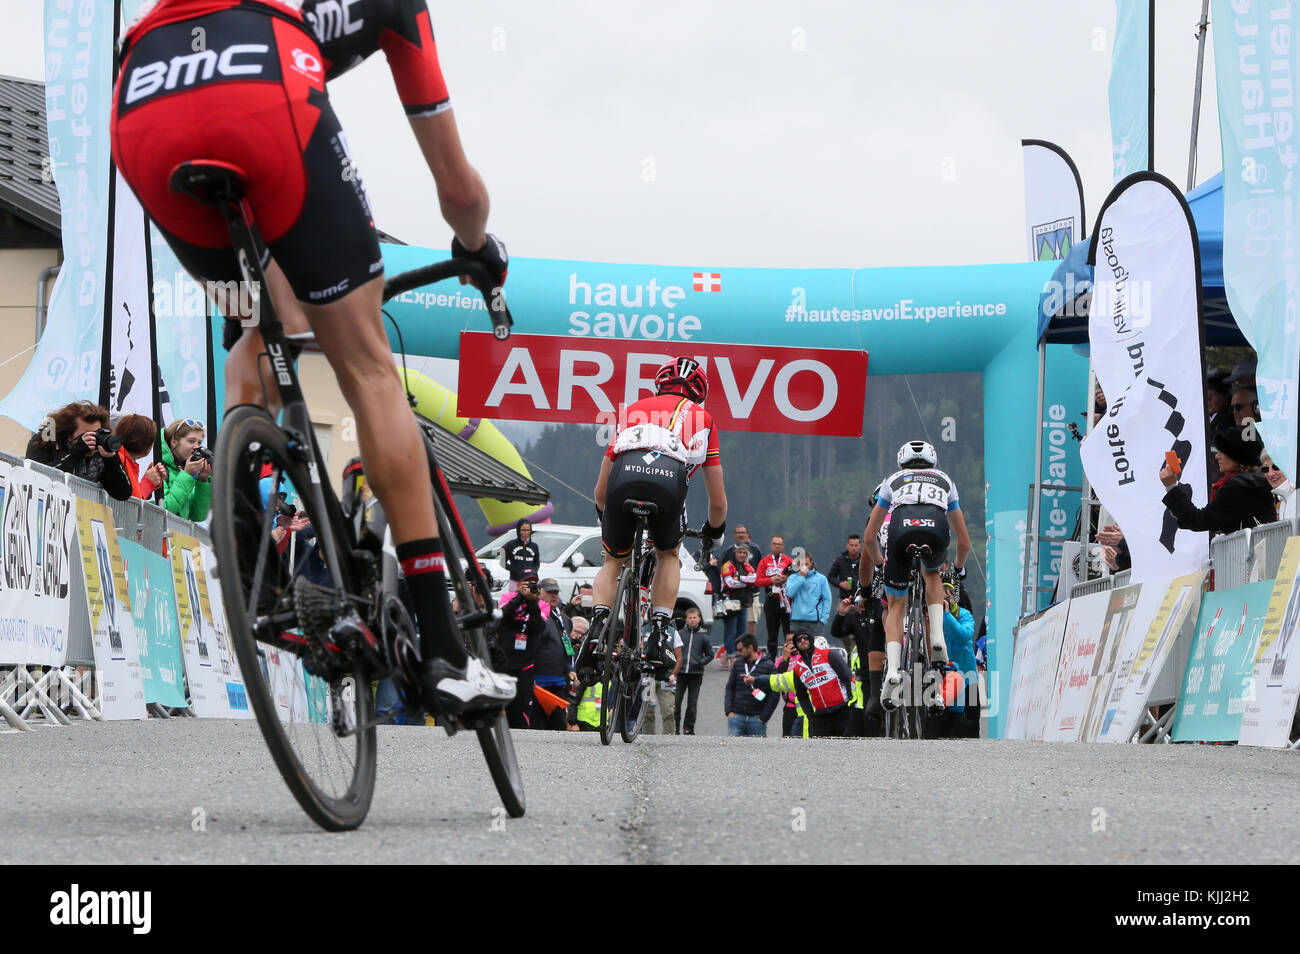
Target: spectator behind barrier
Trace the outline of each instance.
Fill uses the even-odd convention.
[[[162,460],[168,475],[165,484],[165,509],[182,518],[198,522],[207,518],[210,509],[212,464],[211,453],[202,448],[205,430],[203,423],[192,419],[182,419],[173,422],[165,428]]]
[[[1239,426],[1245,425],[1249,421],[1260,421],[1260,411],[1256,389],[1252,387],[1240,387],[1232,392],[1230,406],[1235,424]]]
[[[1261,469],[1272,488],[1275,503],[1276,519],[1280,521],[1295,518],[1297,510],[1297,502],[1294,484],[1273,462],[1268,454],[1264,453],[1261,463]]]
[[[1165,505],[1175,517],[1179,528],[1196,531],[1208,531],[1216,535],[1274,521],[1275,517],[1272,489],[1259,467],[1263,445],[1253,427],[1234,427],[1225,429],[1215,436],[1212,451],[1224,476],[1211,486],[1209,505],[1198,509],[1191,501],[1191,487],[1180,482],[1166,464],[1160,471],[1161,482],[1169,489],[1163,499]]]
[[[159,461],[155,462],[141,475],[138,462],[153,451],[158,429],[156,423],[147,416],[136,414],[129,414],[119,418],[112,432],[122,442],[118,452],[123,468],[131,481],[133,496],[144,499],[152,497],[165,483],[166,467]]]
[[[131,499],[132,483],[117,453],[118,442],[108,430],[109,413],[104,407],[85,401],[68,404],[49,415],[30,439],[26,452],[26,458],[98,484],[112,497],[118,500]]]

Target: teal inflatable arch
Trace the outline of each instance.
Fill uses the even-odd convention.
[[[518,333],[581,337],[590,346],[605,338],[643,340],[678,353],[693,342],[867,350],[872,375],[978,371],[983,375],[989,614],[989,670],[998,702],[991,729],[998,736],[1010,682],[1012,631],[1019,613],[1024,524],[1029,487],[1034,478],[1039,297],[1055,266],[1052,262],[976,266],[812,269],[697,267],[517,258],[511,260],[508,294]],[[491,331],[482,298],[449,284],[409,293],[391,302],[388,309],[401,326],[409,353],[456,359],[460,331]],[[384,257],[389,274],[419,266],[444,255],[441,251],[385,244]],[[1077,389],[1080,406],[1086,389],[1086,362]],[[863,487],[864,504],[873,488]]]

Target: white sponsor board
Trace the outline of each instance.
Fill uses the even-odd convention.
[[[1239,739],[1240,744],[1274,747],[1286,747],[1300,694],[1300,653],[1296,649],[1300,627],[1300,538],[1292,538],[1287,544],[1271,597],[1256,656],[1251,684],[1247,687],[1246,702]]]
[[[178,623],[180,628],[183,656],[191,709],[196,716],[226,718],[231,714],[216,636],[204,604],[207,600],[206,574],[201,563],[200,545],[195,538],[175,533],[171,538],[170,557],[176,594]]]
[[[0,664],[61,666],[66,658],[71,602],[70,595],[71,561],[76,558],[76,520],[73,498],[67,487],[29,469],[0,462]]]
[[[1005,737],[1039,741],[1043,739],[1068,617],[1069,605],[1068,601],[1052,605],[1038,618],[1022,626],[1016,640],[1009,716]]]
[[[1071,599],[1055,683],[1049,703],[1049,713],[1043,736],[1044,741],[1073,741],[1077,738],[1078,724],[1090,699],[1089,691],[1093,664],[1106,616],[1110,593],[1102,592]]]
[[[220,664],[220,672],[224,681],[230,717],[240,718],[253,716],[247,697],[245,681],[232,645],[214,553],[206,544],[199,544],[205,572],[210,614],[209,622],[214,634],[214,641]]]
[[[1096,741],[1127,742],[1140,725],[1143,710],[1161,672],[1170,660],[1176,641],[1180,639],[1190,641],[1194,635],[1204,573],[1198,572],[1170,581],[1165,587],[1155,583],[1144,584],[1138,615],[1138,626],[1147,609],[1157,599],[1156,612],[1145,632],[1132,628],[1111,684]]]

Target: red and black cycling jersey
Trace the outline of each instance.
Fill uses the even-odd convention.
[[[687,465],[689,477],[701,466],[721,466],[718,433],[710,412],[689,399],[678,395],[666,393],[641,399],[621,409],[617,426],[605,456],[612,461],[623,454],[635,451],[644,451],[675,459]]]
[[[333,79],[359,64],[377,50],[384,50],[405,113],[410,117],[435,115],[451,107],[448,92],[440,67],[429,12],[423,0],[304,0],[300,3],[285,0],[161,0],[127,31],[123,49],[129,48],[137,36],[157,27],[240,7],[259,8],[307,27],[317,39],[328,79]]]

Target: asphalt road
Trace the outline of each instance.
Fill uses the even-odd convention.
[[[439,728],[381,727],[378,782],[372,812],[359,832],[323,833],[299,810],[275,770],[253,721],[192,720],[92,723],[0,734],[0,863],[329,863],[544,862],[721,863],[820,862],[1167,863],[1300,862],[1295,820],[1300,811],[1300,756],[1294,752],[1215,746],[1057,745],[979,740],[941,741],[726,739],[718,673],[707,686],[697,738],[656,736],[602,748],[595,733],[520,732],[515,737],[527,786],[528,814],[519,820],[503,819],[475,739],[463,733],[449,740]]]

